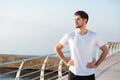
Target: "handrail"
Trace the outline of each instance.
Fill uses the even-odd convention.
[[[62,76],[62,60],[60,60],[58,70],[58,79],[60,80]]]
[[[24,60],[21,64],[17,72],[15,80],[19,80],[20,72],[21,74],[21,69],[23,65],[26,60]]]
[[[41,69],[40,80],[44,80],[44,72],[45,68],[48,58],[47,56],[46,59],[45,59]]]

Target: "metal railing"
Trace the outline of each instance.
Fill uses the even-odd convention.
[[[42,56],[33,57],[19,60],[8,62],[0,63],[0,67],[6,67],[7,65],[18,64],[19,64],[19,67],[17,69],[3,73],[0,76],[0,80],[2,79],[5,80],[4,78],[8,77],[9,79],[10,80],[57,80],[55,79],[61,80],[62,78],[62,76],[66,75],[68,70],[68,67],[64,64],[63,64],[61,60],[59,60],[55,54],[54,52],[53,54]],[[109,50],[109,53],[107,57],[108,57],[119,51],[120,51],[120,42],[109,42],[108,41],[107,46]],[[67,55],[68,59],[70,56],[68,54],[68,53],[71,54],[69,53],[71,52],[67,51],[63,53],[65,54],[63,55]],[[99,50],[95,56],[95,59],[99,59],[98,58],[100,52]],[[34,63],[34,65],[30,65],[25,67],[25,66],[28,62],[28,64]],[[9,77],[9,75],[12,75],[13,73],[14,77],[14,78]],[[25,70],[29,70],[29,71],[27,74],[26,72],[24,73]],[[43,61],[39,62],[40,58]],[[8,80],[7,78],[6,80]]]
[[[31,80],[47,80],[45,79],[51,80],[55,79],[60,78],[62,77],[63,71],[62,71],[64,68],[68,68],[68,67],[64,65],[64,67],[62,70],[62,66],[63,66],[61,59],[60,61],[55,54],[49,54],[51,55],[46,55],[41,57],[41,56],[34,57],[20,60],[18,60],[10,62],[5,62],[0,64],[0,67],[4,67],[8,65],[19,63],[19,68],[17,70],[13,70],[2,74],[0,80],[7,77],[9,75],[14,74],[15,76],[15,78],[10,78],[13,80],[20,80],[25,78],[26,77],[30,76],[30,75],[35,75],[33,74],[39,73],[39,75],[35,77],[33,76],[32,76],[33,77],[28,79]],[[24,66],[25,64],[30,62],[31,61],[38,59],[40,60],[42,57],[43,62],[42,63],[38,63],[36,62],[37,64],[29,66],[24,68]],[[32,70],[31,69],[35,70],[29,73],[23,74],[20,73],[25,70],[30,70],[28,69]],[[54,62],[51,63],[51,61],[55,61],[59,63],[56,64],[52,63]],[[69,52],[68,50],[67,52],[63,52],[66,54],[70,53]],[[34,67],[36,67],[38,66],[41,68],[37,69]],[[47,78],[44,77],[48,76],[47,77]],[[64,72],[66,72],[65,70]]]

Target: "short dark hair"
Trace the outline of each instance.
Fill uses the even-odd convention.
[[[78,11],[73,14],[75,15],[79,15],[81,18],[86,19],[87,19],[87,23],[89,18],[89,17],[87,13],[84,11]]]

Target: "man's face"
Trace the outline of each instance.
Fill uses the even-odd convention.
[[[79,15],[75,15],[74,19],[75,17],[74,21],[75,19],[74,23],[76,28],[80,28],[84,26],[85,24],[85,19],[81,18]]]

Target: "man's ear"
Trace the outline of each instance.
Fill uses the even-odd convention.
[[[87,25],[87,19],[84,19],[84,21]]]

